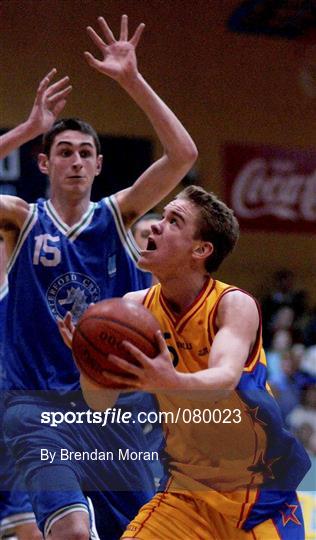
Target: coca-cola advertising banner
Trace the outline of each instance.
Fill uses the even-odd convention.
[[[272,146],[261,145],[228,144],[224,145],[224,171],[226,203],[233,208],[240,224],[242,229],[282,232],[309,232],[316,233],[316,150],[290,150]]]

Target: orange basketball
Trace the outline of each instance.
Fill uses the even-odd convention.
[[[132,363],[138,363],[122,346],[122,341],[129,341],[145,353],[148,357],[154,358],[158,352],[158,347],[154,336],[159,327],[158,322],[148,309],[142,305],[132,301],[120,298],[113,298],[99,302],[88,308],[78,322],[73,337],[72,348],[74,357],[79,370],[96,383],[109,388],[125,388],[126,386],[114,383],[106,377],[106,372],[127,375],[119,367],[108,361],[108,355],[111,353],[121,357]]]

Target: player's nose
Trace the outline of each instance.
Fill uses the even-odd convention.
[[[72,166],[77,169],[80,169],[82,166],[82,159],[79,153],[75,152],[73,156],[73,161]]]
[[[160,221],[158,222],[157,222],[151,225],[151,232],[154,234],[160,234],[161,232],[161,224],[162,222]]]

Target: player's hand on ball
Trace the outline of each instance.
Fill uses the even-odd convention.
[[[67,347],[72,348],[72,342],[73,336],[75,329],[75,327],[72,321],[72,314],[68,311],[63,319],[57,319],[57,324],[62,338],[64,342]]]
[[[167,345],[160,330],[158,330],[155,335],[159,349],[159,353],[155,358],[151,358],[144,354],[140,349],[136,347],[128,341],[124,341],[123,345],[126,350],[137,362],[138,365],[133,364],[113,354],[109,355],[108,360],[113,363],[127,374],[123,376],[110,373],[110,375],[107,371],[103,373],[107,378],[109,377],[116,383],[127,385],[132,390],[156,391],[166,389],[177,389],[178,374],[174,368]]]

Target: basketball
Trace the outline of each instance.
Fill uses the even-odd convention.
[[[122,341],[127,340],[144,352],[147,356],[154,358],[158,352],[158,347],[154,336],[159,327],[158,322],[148,309],[142,305],[127,299],[119,298],[113,298],[99,302],[88,308],[78,322],[73,336],[72,349],[74,358],[79,370],[96,383],[109,388],[126,388],[126,386],[117,384],[106,377],[106,372],[127,375],[120,368],[108,360],[108,355],[112,353],[134,364],[138,362],[122,347]]]

